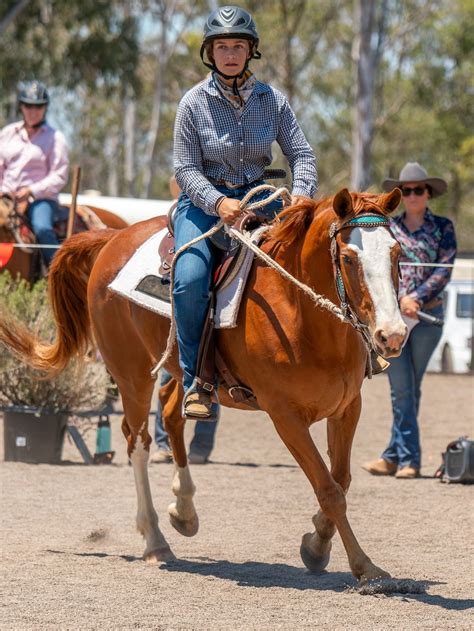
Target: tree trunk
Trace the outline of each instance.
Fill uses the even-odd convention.
[[[156,62],[157,66],[151,117],[147,141],[144,154],[143,191],[145,197],[150,198],[152,191],[152,187],[155,170],[155,156],[160,125],[161,111],[163,92],[163,76],[168,58],[168,38],[167,40],[168,23],[167,16],[163,13],[161,17],[160,40],[160,44]]]
[[[111,131],[106,141],[105,153],[106,153],[108,165],[107,191],[109,196],[115,197],[119,197],[119,188],[118,161],[117,156],[119,149],[119,139],[115,131]]]
[[[354,26],[355,32],[352,51],[354,100],[353,107],[352,156],[351,188],[355,191],[362,191],[367,189],[371,182],[372,160],[371,150],[374,132],[374,114],[373,110],[377,69],[382,53],[382,42],[385,30],[386,0],[381,3],[379,10],[380,19],[376,22],[376,0],[354,0]]]
[[[136,193],[135,151],[136,141],[135,142],[136,128],[136,102],[133,95],[128,94],[125,100],[124,109],[124,166],[125,194],[129,197],[135,197]]]

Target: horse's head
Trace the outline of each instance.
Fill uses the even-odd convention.
[[[0,194],[0,227],[7,225],[11,220],[14,213],[14,208],[15,204],[14,199],[11,195],[7,194]]]
[[[367,326],[378,350],[384,357],[392,357],[400,354],[407,332],[407,328],[401,316],[398,305],[399,263],[401,248],[388,227],[388,215],[394,211],[400,203],[401,194],[398,188],[385,195],[350,193],[344,188],[333,198],[333,208],[339,220],[334,225],[333,257],[338,275],[338,290],[342,301],[347,303],[348,307],[361,323]]]

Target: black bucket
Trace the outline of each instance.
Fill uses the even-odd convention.
[[[4,412],[4,460],[31,463],[40,463],[57,464],[61,463],[61,457],[68,417],[66,413],[54,413],[25,408],[18,410],[9,410]]]

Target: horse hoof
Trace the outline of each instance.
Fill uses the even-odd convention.
[[[390,579],[392,578],[389,573],[374,565],[371,565],[371,567],[364,571],[359,577],[359,587],[366,585],[372,581],[380,581],[384,579]]]
[[[179,518],[176,512],[174,503],[168,508],[170,522],[173,528],[178,531],[182,535],[188,537],[192,537],[196,535],[199,529],[199,519],[196,513],[190,520],[183,520]]]
[[[304,537],[300,547],[300,555],[303,562],[306,567],[310,572],[315,573],[319,573],[323,571],[327,566],[329,562],[330,558],[330,553],[332,545],[331,542],[328,542],[327,550],[323,555],[317,556],[311,553],[305,545]]]
[[[143,558],[148,564],[153,564],[166,563],[171,561],[176,560],[176,558],[169,546],[166,546],[149,551],[145,551]]]

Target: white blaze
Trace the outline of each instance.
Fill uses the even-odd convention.
[[[348,247],[356,252],[363,271],[365,282],[374,306],[375,318],[375,329],[391,330],[405,327],[398,308],[398,300],[392,280],[391,262],[391,250],[396,242],[387,229],[383,227],[376,227],[372,228],[354,228],[351,232]]]

